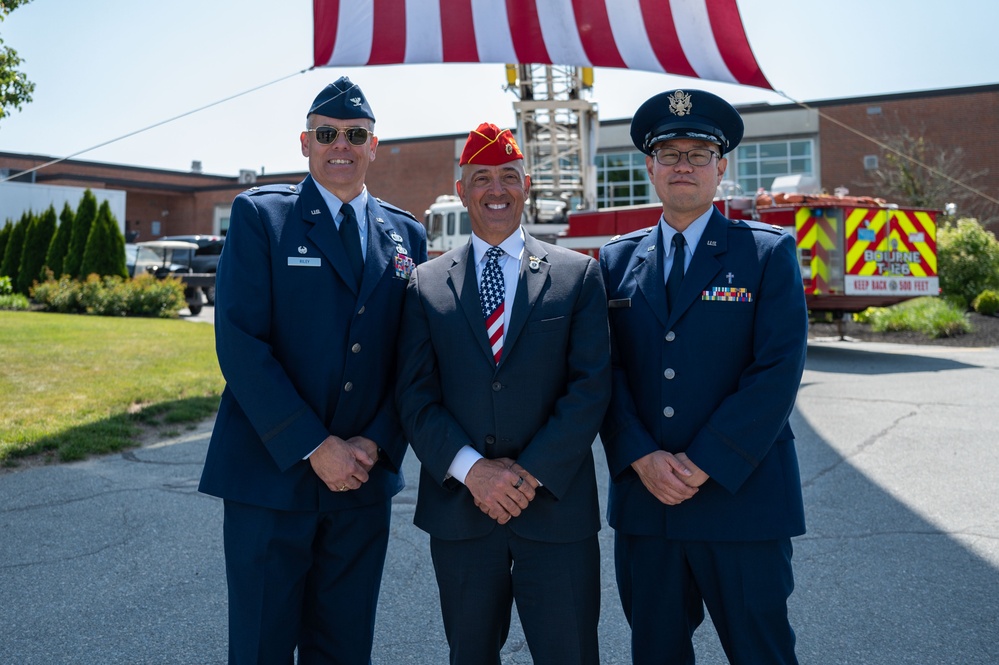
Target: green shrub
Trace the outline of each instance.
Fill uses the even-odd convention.
[[[866,320],[875,332],[915,331],[932,338],[954,337],[971,331],[971,326],[962,309],[944,300],[928,297],[907,301],[889,308],[870,308],[863,313]]]
[[[7,294],[5,295],[0,295],[0,310],[10,310],[14,311],[21,310],[28,310],[30,307],[30,303],[27,297],[21,294]]]
[[[160,280],[149,274],[142,274],[129,281],[133,286],[129,293],[128,310],[133,316],[141,316],[167,318],[175,316],[179,310],[187,306],[186,300],[184,296],[184,286],[180,279],[172,277]]]
[[[24,246],[24,242],[27,230],[34,218],[27,210],[12,228],[4,250],[4,254],[0,259],[0,275],[10,276],[12,285],[16,289],[17,287],[17,278]]]
[[[938,272],[942,295],[956,299],[966,309],[982,291],[999,289],[999,243],[992,232],[987,231],[974,219],[959,219],[955,225],[948,223],[938,231]]]
[[[55,232],[57,221],[55,207],[51,205],[41,216],[35,216],[27,228],[23,247],[16,288],[19,293],[28,294],[32,285],[38,280],[43,277],[42,272],[48,247]]]
[[[64,259],[67,253],[75,218],[75,213],[67,201],[60,216],[60,221],[50,243],[46,256],[45,264],[56,275],[62,275]]]
[[[0,295],[8,295],[13,292],[12,287],[13,287],[11,278],[7,276],[0,276]]]
[[[158,280],[150,275],[142,275],[132,280],[124,280],[117,276],[100,277],[92,274],[83,282],[74,280],[65,275],[58,280],[52,278],[36,285],[32,291],[32,298],[47,310],[62,313],[81,313],[105,316],[140,316],[166,318],[174,317],[186,305],[183,282],[174,277]]]
[[[78,206],[74,219],[66,254],[63,260],[63,272],[73,277],[82,277],[80,271],[87,240],[93,223],[97,216],[98,208],[97,199],[90,189],[86,189]]]
[[[988,316],[994,316],[999,309],[999,292],[992,290],[985,290],[976,297],[972,304],[973,309],[980,314]]]
[[[87,240],[81,265],[81,274],[88,275],[93,273],[102,276],[109,276],[118,275],[124,279],[128,277],[125,255],[125,240],[111,211],[109,202],[105,201],[100,205],[96,218],[93,223]]]

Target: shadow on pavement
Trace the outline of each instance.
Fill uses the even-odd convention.
[[[794,541],[797,588],[789,603],[802,663],[873,665],[959,663],[963,665],[999,663],[999,520],[996,516],[997,424],[985,407],[999,392],[999,372],[967,362],[861,349],[811,348],[792,424],[797,436],[809,531]],[[199,429],[157,444],[78,463],[28,469],[0,477],[0,662],[79,665],[157,663],[201,665],[226,662],[226,597],[221,542],[222,503],[196,492],[211,422]],[[410,485],[395,499],[392,532],[380,603],[373,663],[381,665],[446,663],[446,650],[426,535],[412,525],[417,479],[415,456],[410,453],[404,466]],[[628,630],[618,603],[613,574],[611,530],[601,530],[602,572],[601,662],[606,665],[630,663]],[[708,621],[695,635],[699,663],[726,662]],[[516,624],[502,658],[504,665],[528,664],[532,660]],[[594,445],[602,491],[606,495],[606,474],[602,451]]]

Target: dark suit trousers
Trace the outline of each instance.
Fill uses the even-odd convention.
[[[791,564],[792,547],[790,539],[747,542],[708,542],[680,541],[654,536],[635,536],[617,533],[615,537],[615,556],[618,586],[626,617],[632,628],[632,651],[634,665],[693,665],[695,661],[691,637],[704,618],[703,607],[707,607],[729,661],[734,665],[787,665],[798,664],[794,653],[795,636],[787,617],[787,600],[794,586]]]
[[[377,600],[388,540],[390,513],[390,501],[334,512],[296,512],[271,510],[226,500],[225,504],[224,535],[229,604],[229,665],[291,665],[295,647],[299,650],[299,665],[367,665],[370,661]]]
[[[565,543],[538,542],[520,538],[507,526],[498,526],[483,538],[455,541],[431,538],[431,551],[440,593],[443,621],[450,648],[450,664],[455,665],[500,665],[499,653],[508,636],[512,605],[514,600],[535,665],[596,665],[599,661],[597,630],[600,595],[599,549],[596,535],[579,542]]]

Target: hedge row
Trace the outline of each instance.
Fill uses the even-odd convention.
[[[144,274],[128,280],[114,275],[102,277],[91,273],[83,283],[63,275],[59,280],[51,279],[35,285],[31,291],[32,299],[46,310],[63,313],[93,314],[107,316],[134,316],[172,318],[186,305],[183,282],[178,278],[155,279],[152,275]]]

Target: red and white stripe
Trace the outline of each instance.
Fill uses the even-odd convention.
[[[501,302],[486,320],[487,332],[493,356],[497,366],[502,356],[503,342],[504,303]]]
[[[314,66],[356,66],[382,64],[466,62],[547,64],[627,68],[770,88],[752,53],[735,0],[313,0],[314,16]]]

